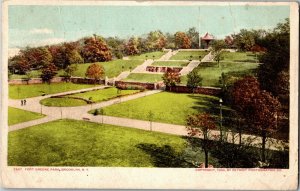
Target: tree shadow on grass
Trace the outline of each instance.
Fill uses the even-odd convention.
[[[209,141],[209,153],[211,157],[217,161],[220,167],[227,168],[252,168],[259,167],[259,165],[261,150],[260,148],[244,145],[238,145],[225,142],[213,141]],[[289,168],[289,153],[287,150],[283,151],[266,150],[266,151],[267,159],[269,164],[270,165],[264,168],[282,168],[284,169]],[[201,148],[203,140],[198,138],[185,137],[185,138],[192,148]],[[210,164],[213,161],[209,161]]]
[[[152,159],[153,163],[155,167],[192,167],[193,165],[188,162],[184,160],[181,153],[177,153],[172,147],[168,145],[158,146],[156,144],[152,144],[143,143],[136,145],[136,147],[142,150],[146,153],[149,154]]]

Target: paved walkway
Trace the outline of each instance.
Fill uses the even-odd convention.
[[[161,92],[161,90],[154,90],[150,91],[147,91],[132,95],[127,96],[89,105],[73,107],[48,107],[40,105],[39,101],[44,98],[52,96],[52,95],[43,96],[32,98],[28,98],[26,106],[20,106],[20,100],[9,100],[9,106],[40,113],[41,112],[47,116],[43,118],[22,123],[14,125],[9,127],[9,131],[13,131],[25,128],[59,119],[64,118],[79,120],[87,120],[92,122],[101,123],[140,129],[153,131],[177,135],[186,136],[187,132],[186,127],[182,125],[167,124],[167,123],[152,122],[141,120],[117,117],[109,116],[100,116],[102,115],[95,116],[91,114],[88,114],[88,111],[99,108],[104,107],[115,104],[155,94]],[[269,139],[267,144],[267,148],[274,150],[278,150],[283,148],[283,146],[287,144],[279,140],[273,139]],[[261,144],[261,138],[256,136],[251,135],[243,134],[243,143],[250,140],[251,144],[249,145],[260,147],[259,144]],[[227,141],[238,145],[238,137],[236,136],[233,138],[231,133],[228,133]],[[78,93],[78,90],[68,92],[58,93],[61,95],[68,94],[74,92]],[[212,135],[219,135],[219,131],[212,131]],[[53,94],[54,95],[59,95],[57,94]]]
[[[92,122],[108,124],[113,125],[140,129],[144,130],[153,131],[176,135],[187,136],[187,131],[186,127],[182,125],[178,125],[170,124],[166,123],[152,122],[141,120],[125,118],[109,116],[100,116],[102,115],[94,116],[89,113],[86,117]],[[252,135],[244,134],[243,133],[242,138],[243,143],[248,142],[252,146],[260,147],[261,142],[261,137],[256,136]],[[274,139],[268,139],[266,146],[268,149],[275,150],[283,149],[283,146],[288,144],[282,141]],[[232,134],[231,132],[227,132],[227,142],[237,144],[239,143],[239,138],[236,133]],[[220,134],[218,130],[214,130],[210,133],[217,136]],[[202,138],[204,137],[199,137]]]
[[[76,120],[85,118],[90,110],[108,106],[111,105],[127,101],[154,94],[161,92],[163,90],[154,90],[150,91],[147,91],[139,93],[118,98],[112,99],[111,100],[98,103],[81,106],[71,107],[52,107],[44,106],[40,104],[40,100],[52,96],[52,95],[45,97],[42,96],[33,98],[28,98],[26,106],[20,106],[20,100],[15,100],[9,99],[9,106],[29,111],[40,113],[47,115],[47,117],[40,119],[15,125],[10,127],[8,131],[13,131],[42,123],[49,122],[58,119],[63,118],[78,119]],[[71,93],[72,91],[68,92],[64,92],[62,95]]]
[[[146,71],[147,66],[149,66],[155,61],[151,59],[147,59],[149,60],[144,60],[146,61],[142,64],[138,66],[134,69],[133,69],[131,73],[138,73]]]
[[[213,54],[211,53],[213,52],[209,52],[201,61],[202,62],[212,62],[214,58]]]
[[[167,53],[162,56],[162,57],[157,60],[159,61],[166,61],[170,59],[173,55],[173,52],[170,48]]]
[[[181,76],[186,75],[189,73],[200,64],[200,61],[195,60],[191,61],[186,67],[182,67],[184,68],[180,71]]]
[[[123,71],[125,72],[121,72],[121,74],[118,74],[120,75],[116,78],[115,79],[115,80],[119,80],[117,81],[127,78],[130,74],[132,72],[128,71]]]

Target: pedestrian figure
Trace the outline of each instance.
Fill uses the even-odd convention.
[[[24,105],[26,105],[26,100],[24,100]]]
[[[23,100],[21,100],[21,106],[23,106]]]

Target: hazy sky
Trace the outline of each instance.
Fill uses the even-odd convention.
[[[11,5],[9,8],[9,48],[15,47],[34,46],[73,40],[76,40],[82,37],[97,34],[106,37],[110,36],[129,37],[133,35],[140,35],[148,33],[150,31],[159,29],[163,32],[168,32],[173,33],[177,31],[186,31],[191,27],[196,27],[202,36],[206,31],[221,39],[226,35],[238,32],[242,28],[253,29],[270,29],[275,27],[277,23],[289,17],[289,6],[203,6],[150,6],[58,6],[53,6]]]

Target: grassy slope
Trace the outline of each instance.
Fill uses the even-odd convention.
[[[41,71],[37,70],[32,70],[34,71],[30,71],[30,72],[32,76],[30,77],[35,78],[39,78],[41,74]],[[12,76],[11,74],[11,79],[20,79],[28,77],[25,75],[14,74]]]
[[[131,66],[131,69],[133,69],[137,66],[143,63],[141,62],[143,61],[135,60],[123,60],[119,59],[121,60],[117,60],[106,62],[101,62],[103,63],[98,62],[98,64],[100,64],[104,67],[105,71],[105,76],[109,77],[109,78],[113,77],[117,77],[122,71],[129,71]],[[78,64],[78,69],[79,70],[75,71],[74,76],[83,77],[85,77],[85,74],[88,67],[92,63],[87,63],[85,64]],[[124,66],[124,69],[122,69],[122,66]]]
[[[201,59],[207,54],[210,52],[200,51],[181,51],[179,52],[170,58],[172,60],[190,60],[190,56],[192,56],[192,59],[195,60],[199,60],[199,56],[201,56]]]
[[[130,56],[128,57],[132,60],[142,60],[149,59],[153,59],[153,55],[154,57],[154,59],[158,59],[163,56],[166,52],[160,51],[155,51],[157,52],[145,53],[140,55]],[[149,57],[146,57],[147,56]]]
[[[227,61],[240,62],[257,62],[257,58],[255,56],[252,52],[222,52],[222,57],[225,59],[221,61],[229,62]]]
[[[42,115],[38,113],[22,110],[17,108],[9,107],[8,108],[8,125],[12,125],[20,123],[37,119],[44,117],[46,115]]]
[[[75,97],[77,97],[89,100],[90,97],[92,97],[92,101],[97,102],[105,101],[116,97],[119,95],[123,95],[133,94],[134,93],[139,92],[139,90],[122,90],[120,93],[120,94],[117,93],[117,88],[109,88],[105,89],[93,91],[82,93],[74,94],[70,96]],[[84,105],[88,104],[85,101],[76,99],[66,98],[48,98],[41,100],[41,104],[48,106],[77,106]]]
[[[102,125],[89,122],[70,120],[59,120],[9,133],[8,154],[8,165],[21,166],[112,166],[135,167],[152,167],[157,165],[149,153],[149,149],[156,153],[160,150],[152,150],[157,148],[161,148],[165,145],[169,146],[176,152],[181,152],[185,146],[185,140],[177,136],[154,132],[150,132],[136,129],[125,128],[109,125]],[[171,157],[166,162],[175,159]],[[163,154],[160,155],[162,161]]]
[[[210,96],[200,95],[184,94],[180,94],[165,92],[145,97],[106,107],[105,106],[104,111],[105,115],[108,115],[121,117],[125,117],[144,120],[149,120],[148,116],[150,111],[154,113],[153,120],[159,122],[178,124],[184,125],[187,115],[194,113],[206,111],[215,107],[218,107],[218,103],[213,103],[218,101],[218,98]]]
[[[42,84],[22,85],[10,85],[9,88],[9,97],[13,99],[19,99],[33,97],[40,96],[44,93],[48,94],[52,94],[62,92],[81,89],[94,87],[94,85],[83,84],[63,83],[53,83],[49,85],[47,84]]]
[[[157,61],[155,62],[151,65],[156,66],[178,66],[183,67],[188,65],[188,62],[176,61]]]
[[[216,63],[212,63],[212,65],[210,66],[202,66],[198,66],[200,75],[203,79],[202,84],[204,86],[211,86],[218,87],[220,86],[219,82],[219,78],[220,78],[222,72],[226,73],[233,72],[241,73],[246,74],[251,74],[252,70],[257,68],[259,64],[253,63],[237,63],[224,62],[220,63],[220,68]],[[181,82],[182,84],[186,84],[187,80],[187,76],[182,76],[181,78]]]
[[[147,82],[151,83],[155,82],[162,81],[162,74],[152,74],[136,73],[131,73],[127,78],[122,81],[126,81],[143,82]]]

